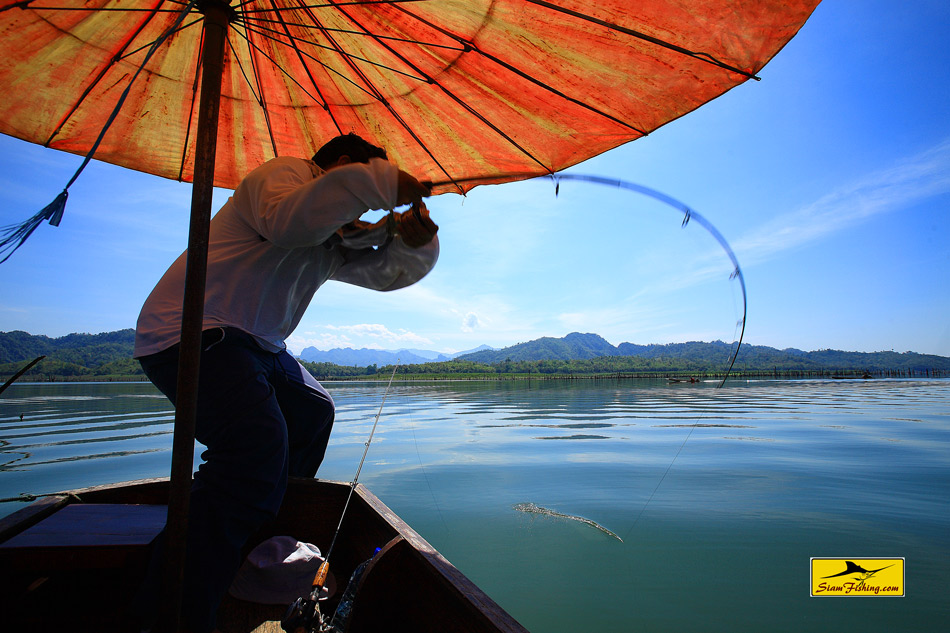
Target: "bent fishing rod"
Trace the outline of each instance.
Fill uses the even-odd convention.
[[[329,572],[329,562],[340,532],[349,506],[372,441],[395,375],[399,365],[397,361],[388,383],[378,410],[355,475],[350,484],[350,488],[337,526],[329,548],[313,580],[310,594],[307,598],[301,597],[289,606],[286,614],[281,622],[282,628],[289,633],[309,633],[314,630],[314,625],[318,625],[320,631],[324,630],[324,623],[318,607],[319,597],[325,586]]]
[[[717,388],[721,388],[725,383],[736,361],[743,340],[747,314],[747,293],[743,274],[736,255],[722,234],[704,217],[683,203],[663,193],[641,185],[627,181],[591,175],[569,174],[557,174],[550,176],[556,181],[556,194],[561,180],[572,180],[593,183],[621,188],[651,197],[683,213],[682,227],[686,227],[690,221],[694,220],[710,233],[726,253],[734,267],[729,279],[738,279],[741,288],[743,312],[741,319],[737,324],[741,327],[737,345],[730,359],[729,364]]]
[[[682,227],[686,227],[691,220],[695,221],[710,233],[724,250],[734,266],[730,279],[738,279],[742,294],[742,316],[736,325],[741,328],[735,349],[730,359],[728,368],[716,388],[720,388],[724,385],[734,366],[743,340],[747,315],[747,293],[743,274],[736,255],[724,237],[713,225],[710,221],[685,204],[674,198],[656,190],[624,180],[592,175],[553,173],[543,176],[535,174],[524,173],[522,174],[506,174],[505,178],[510,177],[512,181],[539,178],[549,178],[555,182],[555,196],[559,195],[560,181],[581,181],[624,189],[650,197],[683,213]],[[462,184],[477,184],[489,182],[489,176],[463,179],[454,179],[442,182],[433,182],[427,181],[423,183],[431,188],[448,185],[454,185],[462,191]]]

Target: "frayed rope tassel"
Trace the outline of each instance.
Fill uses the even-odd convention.
[[[69,193],[64,189],[51,203],[27,220],[19,224],[9,225],[2,228],[2,239],[0,239],[0,254],[6,254],[0,262],[5,262],[29,237],[32,233],[44,220],[48,220],[49,224],[53,226],[58,226],[62,218]]]

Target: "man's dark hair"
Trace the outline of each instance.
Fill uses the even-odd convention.
[[[370,158],[374,157],[387,159],[387,155],[385,150],[369,143],[354,133],[350,133],[332,139],[325,144],[317,151],[312,160],[323,169],[326,169],[342,156],[347,155],[352,162],[368,163]]]

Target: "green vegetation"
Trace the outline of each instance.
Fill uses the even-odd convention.
[[[615,347],[597,335],[574,333],[560,339],[546,337],[500,350],[487,350],[466,355],[450,361],[400,365],[396,374],[403,379],[497,379],[619,377],[682,377],[717,378],[726,371],[734,346],[720,341],[651,345],[621,344]],[[42,354],[48,356],[20,379],[28,381],[83,381],[146,380],[139,364],[132,359],[134,332],[129,329],[101,334],[72,334],[57,339],[20,332],[0,333],[0,380],[6,380],[31,360]],[[732,374],[739,376],[821,376],[850,377],[868,374],[875,376],[944,376],[950,374],[950,358],[909,352],[884,352],[866,353],[825,350],[806,352],[795,349],[778,350],[770,347],[743,345]],[[386,379],[393,373],[393,366],[344,366],[323,362],[303,362],[319,380]]]
[[[98,381],[121,380],[146,380],[138,362],[132,359],[134,330],[126,329],[118,331],[98,334],[72,334],[55,339],[41,335],[33,335],[20,331],[0,333],[0,378],[6,380],[28,362],[41,355],[47,356],[19,380],[30,381]]]

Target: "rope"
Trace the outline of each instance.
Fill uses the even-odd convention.
[[[0,499],[0,503],[15,502],[32,502],[44,497],[50,497],[63,496],[71,499],[77,502],[82,502],[81,498],[76,493],[62,492],[58,492],[56,493],[48,493],[38,494],[22,493],[18,496],[5,498]]]
[[[75,182],[94,156],[108,130],[118,115],[127,98],[136,79],[154,54],[168,38],[176,31],[198,1],[192,0],[181,12],[172,26],[167,30],[152,44],[139,67],[124,90],[111,114],[105,123],[99,135],[78,169],[54,201],[22,223],[6,226],[1,230],[3,237],[0,241],[0,254],[6,253],[0,264],[6,261],[30,236],[33,232],[44,220],[53,226],[58,226],[63,216],[70,186]]]

